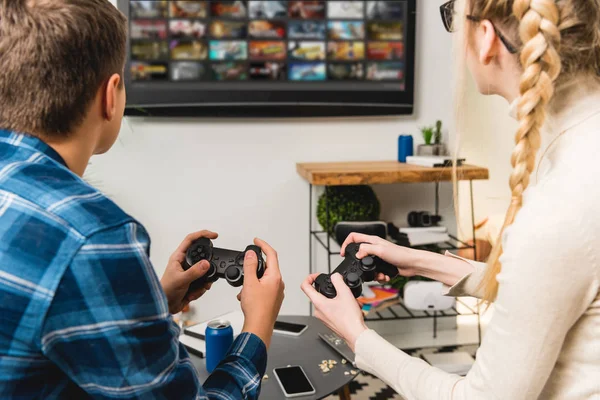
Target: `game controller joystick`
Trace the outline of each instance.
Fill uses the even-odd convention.
[[[398,276],[398,268],[374,256],[368,256],[360,259],[356,256],[360,248],[360,244],[356,243],[350,243],[346,248],[346,256],[344,260],[334,271],[331,275],[326,274],[322,274],[317,277],[314,284],[315,289],[324,296],[331,299],[336,297],[337,293],[330,277],[335,273],[340,273],[346,284],[350,289],[355,298],[359,297],[362,293],[362,286],[363,282],[369,282],[375,280],[377,273],[382,273],[392,278]]]
[[[243,284],[244,276],[243,268],[245,255],[248,251],[255,251],[258,260],[257,275],[259,279],[263,276],[265,269],[265,264],[260,247],[253,245],[248,246],[243,252],[218,248],[214,248],[210,239],[202,238],[194,241],[187,251],[185,261],[182,265],[183,269],[187,270],[202,260],[207,260],[210,264],[209,269],[205,275],[191,284],[188,293],[193,292],[201,288],[208,282],[214,282],[223,277],[231,286],[238,287]]]

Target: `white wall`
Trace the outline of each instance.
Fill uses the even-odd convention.
[[[470,163],[485,166],[490,169],[490,180],[478,182],[474,190],[476,202],[475,213],[477,222],[486,217],[505,213],[508,207],[510,199],[509,178],[512,168],[510,164],[510,157],[515,145],[514,140],[518,125],[516,120],[511,117],[507,101],[499,97],[482,96],[477,90],[472,79],[468,79],[464,102],[461,106],[461,112],[467,113],[460,135],[460,154],[468,159]],[[462,230],[468,230],[471,220],[467,185],[463,183],[460,189],[460,218]],[[467,236],[472,235],[469,231],[463,233]],[[500,218],[497,223],[502,223]]]
[[[303,314],[308,312],[308,304],[298,286],[308,273],[308,186],[296,173],[296,162],[351,160],[388,160],[396,158],[398,135],[406,133],[418,135],[418,127],[434,123],[438,118],[450,124],[453,114],[451,36],[444,31],[439,16],[439,1],[419,1],[417,45],[416,103],[418,111],[414,117],[361,119],[277,120],[130,119],[124,123],[119,141],[109,154],[93,159],[87,178],[103,190],[128,212],[140,220],[150,232],[152,239],[152,260],[158,273],[162,274],[166,260],[187,233],[204,228],[220,232],[218,246],[243,249],[256,236],[264,238],[278,250],[283,274],[287,285],[284,313]],[[433,185],[404,185],[391,188],[376,187],[384,206],[383,219],[403,219],[409,210],[433,208]],[[197,318],[208,318],[237,307],[236,291],[222,281],[196,305]],[[442,194],[444,214],[449,217],[452,213],[450,185],[444,185]],[[326,267],[325,258],[321,256],[318,261],[321,267]]]

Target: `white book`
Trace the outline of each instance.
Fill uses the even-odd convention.
[[[426,167],[447,167],[452,166],[453,161],[454,161],[453,157],[441,156],[408,156],[406,159],[406,164],[421,166]],[[459,166],[466,160],[464,159],[458,159],[457,162]]]
[[[448,231],[446,227],[440,226],[436,226],[434,227],[428,227],[404,228],[400,228],[400,232],[403,233],[410,235],[413,234],[419,234],[424,232],[443,233],[447,233]]]
[[[234,311],[211,319],[202,323],[200,323],[184,329],[179,338],[180,342],[188,348],[188,351],[195,350],[198,355],[202,354],[204,357],[206,350],[205,333],[208,323],[215,320],[225,320],[230,322],[234,333],[234,338],[240,334],[243,328],[244,318],[242,311]]]
[[[428,232],[430,233],[425,233],[417,235],[409,235],[408,239],[412,247],[413,246],[420,246],[447,242],[451,240],[450,236],[446,233],[434,233]]]
[[[200,353],[199,356],[204,357],[206,353],[206,341],[187,335],[183,334],[179,338],[180,342],[185,345],[188,350],[193,349]]]
[[[185,329],[185,331],[192,332],[199,335],[204,336],[207,327],[209,323],[215,320],[225,320],[230,322],[232,328],[234,333],[234,337],[237,337],[241,332],[243,328],[244,320],[244,314],[240,311],[235,311],[216,317],[210,319],[206,321],[192,326]]]
[[[401,228],[399,233],[406,235],[407,238],[411,246],[420,246],[447,242],[451,240],[446,227],[440,226],[434,227],[408,228]]]

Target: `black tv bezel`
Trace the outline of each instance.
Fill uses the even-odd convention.
[[[379,90],[381,91],[349,90],[336,91],[330,90],[298,90],[231,91],[215,90],[189,91],[166,91],[162,89],[147,88],[141,89],[131,84],[130,73],[125,73],[128,100],[125,114],[131,116],[200,117],[261,117],[265,118],[290,117],[337,117],[360,116],[389,116],[410,115],[414,114],[415,80],[416,27],[416,15],[417,9],[416,0],[406,0],[408,7],[407,32],[405,43],[406,54],[405,91],[399,91]],[[117,0],[117,7],[129,18],[129,0]],[[130,40],[128,36],[127,49],[126,70],[128,70],[131,62]],[[160,103],[144,101],[149,97],[162,99]]]

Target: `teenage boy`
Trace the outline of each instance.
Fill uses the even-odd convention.
[[[92,155],[107,152],[118,137],[125,106],[123,79],[126,41],[126,18],[106,0],[0,0],[0,398],[208,399],[257,399],[266,364],[266,350],[270,343],[274,322],[282,302],[284,288],[275,251],[262,240],[255,240],[267,257],[267,268],[263,279],[256,278],[257,258],[249,251],[244,264],[245,284],[239,295],[246,325],[226,357],[202,388],[185,348],[178,341],[179,330],[170,316],[206,292],[208,286],[186,297],[190,283],[205,274],[209,266],[205,260],[185,272],[181,266],[187,246],[200,237],[216,239],[217,235],[206,230],[189,235],[172,255],[163,278],[159,281],[149,260],[149,238],[143,227],[115,204],[81,179]]]

